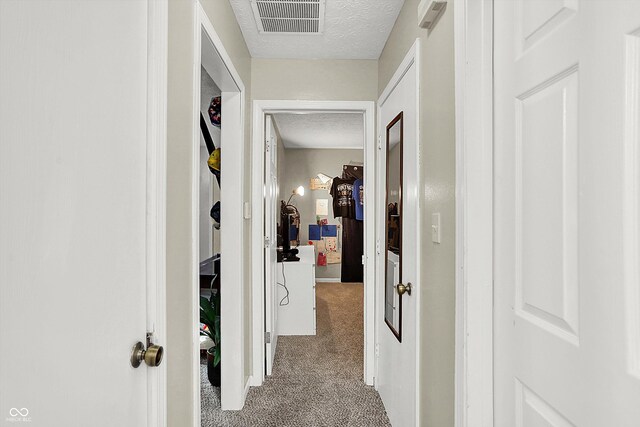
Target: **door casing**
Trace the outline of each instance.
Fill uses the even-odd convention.
[[[493,0],[454,0],[455,89],[456,163],[456,245],[455,408],[455,427],[493,427]]]
[[[253,363],[252,386],[261,386],[265,376],[264,278],[263,235],[264,213],[263,186],[265,142],[264,134],[265,124],[265,114],[288,112],[323,113],[360,112],[364,115],[364,151],[365,165],[375,165],[376,153],[375,130],[375,103],[367,101],[303,101],[281,100],[257,100],[253,102],[252,183],[252,234],[251,239],[252,261],[253,352],[252,357]],[[370,203],[365,205],[364,244],[365,261],[364,270],[364,380],[367,385],[373,385],[376,374],[375,345],[375,306],[374,297],[376,245],[374,206]],[[367,167],[365,171],[365,181],[369,183],[365,188],[365,200],[373,200],[375,196],[375,185],[376,181],[373,167]]]
[[[222,182],[237,184],[233,186],[222,184],[220,194],[221,208],[220,249],[221,254],[228,254],[221,263],[221,334],[224,338],[221,354],[221,406],[223,410],[238,410],[243,408],[249,384],[244,377],[244,285],[245,281],[244,272],[243,240],[244,216],[239,214],[245,211],[242,191],[244,180],[244,134],[245,90],[243,82],[213,25],[199,2],[195,1],[193,85],[193,98],[192,185],[191,207],[192,254],[197,254],[199,249],[199,166],[204,159],[200,159],[200,101],[201,63],[221,90],[225,110],[224,124],[221,128],[223,141],[241,141],[231,149],[226,149],[223,155],[224,170]],[[192,294],[192,373],[193,427],[199,427],[201,418],[199,331],[199,258],[193,255],[191,284]]]

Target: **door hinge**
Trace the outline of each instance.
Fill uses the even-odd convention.
[[[265,343],[271,343],[271,333],[269,332],[265,332]]]
[[[270,238],[265,236],[264,241],[264,247],[267,248],[270,246]]]
[[[382,150],[382,137],[380,134],[378,137],[378,150]]]
[[[381,252],[380,245],[380,241],[378,238],[376,241],[376,254],[378,254],[378,256]]]
[[[270,142],[271,141],[267,140],[265,142],[265,152],[269,152]]]

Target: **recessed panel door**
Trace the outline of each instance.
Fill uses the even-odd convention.
[[[640,426],[640,392],[639,361],[640,307],[638,270],[638,142],[640,63],[640,1],[557,0],[495,1],[495,172],[494,179],[495,233],[494,402],[496,427],[563,426]]]

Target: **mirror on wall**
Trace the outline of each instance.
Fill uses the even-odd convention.
[[[403,153],[403,114],[401,111],[386,127],[386,228],[385,233],[386,237],[385,274],[385,321],[397,339],[401,342],[402,322],[402,297],[397,291],[397,285],[402,283],[402,189]]]

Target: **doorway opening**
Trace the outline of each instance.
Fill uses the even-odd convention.
[[[235,142],[244,140],[244,84],[202,7],[195,2],[196,29],[194,36],[194,86],[192,160],[192,249],[193,256],[192,275],[192,333],[193,401],[201,403],[194,405],[194,426],[200,424],[204,406],[225,410],[242,409],[248,385],[245,379],[245,366],[243,357],[244,331],[243,287],[244,279],[244,267],[242,230],[244,225],[244,209],[242,195],[237,189],[243,187],[244,144]]]
[[[314,339],[323,340],[320,329],[327,315],[339,318],[340,304],[353,299],[344,310],[356,317],[337,325],[324,325],[345,333],[358,333],[349,323],[358,321],[358,310],[362,327],[359,337],[358,359],[354,365],[363,384],[374,385],[375,369],[374,283],[375,229],[373,218],[374,206],[365,202],[375,198],[374,172],[366,167],[375,165],[374,102],[315,101],[254,101],[254,130],[253,153],[253,222],[252,226],[253,292],[253,385],[262,385],[266,377],[273,374],[277,348],[290,355],[306,345],[292,341],[309,338],[308,352]],[[350,219],[349,207],[339,200],[340,196],[363,201],[362,211]],[[314,370],[313,362],[297,366],[285,363],[287,369]],[[337,136],[350,133],[350,145]],[[352,198],[354,183],[357,189],[356,198]]]
[[[265,250],[265,330],[270,336],[265,345],[265,373],[272,376],[278,339],[285,336],[322,336],[329,333],[339,334],[348,330],[353,334],[353,341],[336,350],[345,356],[341,364],[353,364],[353,370],[363,371],[363,310],[353,311],[353,307],[363,308],[363,286],[364,160],[364,122],[362,113],[297,113],[281,112],[266,116],[266,140],[269,144],[265,157],[265,234],[268,245]],[[300,364],[319,365],[326,359],[326,352],[319,348],[300,355]],[[321,345],[322,340],[302,340],[293,338],[284,340],[291,347]],[[342,324],[323,324],[330,318],[345,317]],[[338,343],[337,336],[324,337]],[[340,311],[350,311],[350,316]]]

